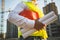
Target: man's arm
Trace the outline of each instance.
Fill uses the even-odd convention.
[[[29,28],[34,27],[35,20],[34,22],[34,20],[30,20],[18,14],[22,11],[23,11],[26,6],[24,4],[20,3],[15,7],[15,9],[9,13],[8,20],[9,21],[14,24],[21,27],[31,27]]]

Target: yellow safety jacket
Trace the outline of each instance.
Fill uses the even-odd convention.
[[[38,12],[39,18],[42,18],[44,15],[42,11],[34,4],[30,2],[25,2],[25,3],[29,9],[33,11]],[[31,36],[41,36],[43,38],[48,38],[46,30],[44,28],[31,34]],[[17,34],[20,35],[21,35],[21,33],[21,32]],[[19,31],[20,31],[20,30],[19,29]]]

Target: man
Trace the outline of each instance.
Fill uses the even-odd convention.
[[[41,18],[45,15],[42,13],[42,11],[39,11],[39,9],[35,7],[37,4],[36,3],[37,0],[27,0],[28,2],[25,3],[25,2],[22,2],[18,4],[12,12],[10,12],[8,19],[9,21],[18,26],[18,27],[20,27],[20,28],[28,28],[29,26],[30,28],[35,28],[37,31],[36,32],[32,33],[33,34],[25,39],[23,39],[23,37],[21,36],[21,39],[20,40],[34,40],[35,38],[36,40],[40,40],[40,37],[41,37],[45,39],[45,36],[47,38],[46,30],[44,29],[44,26],[47,26],[46,25],[39,22],[38,19]],[[38,17],[36,19],[33,19],[31,20],[29,18],[23,16],[21,13],[23,12],[23,10],[28,9],[28,10],[32,10],[33,11],[33,13],[38,13]],[[29,3],[34,4],[31,6],[31,5],[29,5]],[[35,8],[33,8],[33,5]],[[34,6],[35,5],[35,6]],[[27,15],[27,14],[26,15]]]

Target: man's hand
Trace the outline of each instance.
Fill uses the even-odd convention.
[[[37,20],[35,20],[35,24],[34,28],[37,30],[39,30],[45,27],[46,27],[46,25],[42,23]]]

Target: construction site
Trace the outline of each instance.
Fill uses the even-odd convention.
[[[0,0],[0,40],[21,40],[19,39],[20,37],[20,33],[21,35],[20,31],[20,27],[18,27],[12,23],[11,23],[7,20],[8,16],[8,15],[12,10],[12,8],[9,8],[10,3],[9,2],[9,0],[5,0]],[[60,11],[59,13],[60,10],[57,5],[56,2],[57,1],[57,3],[60,2],[60,0],[54,0],[50,0],[50,2],[47,0],[43,0],[41,3],[43,2],[44,6],[42,8],[43,12],[45,15],[52,11],[54,11],[57,16],[58,16],[58,20],[57,20],[53,23],[49,24],[46,29],[47,31],[48,36],[47,40],[60,40]],[[11,4],[12,6],[13,1],[14,0],[10,0],[12,2]],[[8,5],[9,4],[9,5],[6,6],[6,1]],[[8,7],[8,10],[5,9]],[[19,0],[19,1],[20,1],[21,0]],[[49,2],[49,3],[48,4],[48,2]],[[60,5],[59,6],[60,8]],[[6,17],[6,15],[7,15],[7,16]],[[43,39],[42,38],[42,40],[43,40]]]

